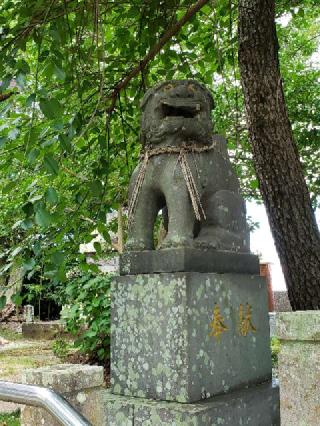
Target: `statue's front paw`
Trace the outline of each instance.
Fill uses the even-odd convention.
[[[133,239],[128,239],[125,245],[124,250],[125,251],[138,251],[151,250],[154,248],[145,242],[146,241]]]
[[[160,245],[158,249],[172,248],[191,247],[195,244],[193,238],[189,237],[171,236],[173,237],[167,236]]]
[[[219,241],[216,239],[212,239],[200,237],[199,239],[199,237],[195,239],[194,242],[195,247],[202,249],[206,249],[210,248],[217,249],[219,246]]]

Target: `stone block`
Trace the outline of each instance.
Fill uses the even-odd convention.
[[[271,376],[271,365],[269,323],[267,304],[267,291],[264,279],[258,276],[239,274],[222,274],[186,272],[116,277],[112,285],[111,370],[112,393],[161,400],[184,402],[194,402],[247,385],[268,380]]]
[[[144,399],[114,395],[105,390],[103,396],[106,422],[104,426],[153,426],[214,426],[219,425],[232,426],[239,425],[262,426],[280,426],[279,411],[279,393],[278,388],[269,382],[264,384],[232,392],[203,401],[190,404],[182,404],[174,402],[156,401]]]
[[[130,275],[152,273],[181,272],[206,272],[229,273],[240,273],[255,274],[259,275],[259,257],[248,253],[238,253],[230,251],[220,251],[213,249],[179,248],[169,248],[171,249],[153,250],[134,252],[125,252],[120,257],[120,275]]]
[[[104,385],[103,368],[99,366],[91,366],[79,364],[62,364],[60,365],[48,366],[40,368],[27,370],[22,373],[22,382],[28,384],[32,384],[50,388],[60,393],[67,393],[74,392],[88,388],[98,387]]]
[[[105,422],[102,395],[101,393],[104,386],[103,367],[96,366],[69,364],[62,364],[36,369],[26,370],[22,376],[23,383],[43,386],[54,390],[66,398],[72,406],[80,412],[91,422],[93,426],[102,426]],[[43,409],[27,406],[22,409],[21,420],[21,426],[28,426],[43,425],[50,426],[56,426],[60,425],[52,416]]]
[[[53,321],[43,322],[37,321],[39,322],[28,322],[22,323],[22,333],[25,338],[30,339],[51,340],[62,334],[66,334],[65,326],[62,322],[58,321]]]
[[[294,425],[305,426],[318,426],[320,423],[320,311],[296,311],[296,312],[277,313],[277,334],[281,343],[278,363],[279,367],[281,420],[281,426],[290,426]]]

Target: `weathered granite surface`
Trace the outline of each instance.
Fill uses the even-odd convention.
[[[279,312],[291,312],[292,310],[288,296],[288,292],[286,291],[273,291],[274,309],[274,311]]]
[[[219,425],[232,426],[244,425],[257,426],[280,426],[279,411],[279,391],[277,386],[272,387],[271,382],[232,392],[203,401],[191,404],[182,404],[171,402],[158,401],[114,395],[105,390],[103,396],[106,422],[104,426],[157,426],[215,426]]]
[[[271,378],[271,366],[269,324],[267,305],[267,292],[264,279],[258,276],[238,274],[193,273],[156,274],[116,277],[112,285],[111,366],[112,393],[171,401],[188,402],[198,401],[243,385],[262,382]]]
[[[31,370],[27,371],[24,377],[24,382],[31,384],[44,385],[60,393],[95,426],[158,426],[210,426],[223,425],[234,426],[238,425],[263,426],[279,426],[279,399],[277,386],[272,386],[270,382],[231,392],[193,404],[184,404],[115,395],[103,387],[103,372],[102,367],[83,365],[58,365],[50,367]],[[23,407],[21,421],[21,426],[58,426],[50,414],[41,409],[33,407]]]
[[[259,275],[259,257],[249,253],[236,253],[229,251],[220,251],[213,249],[179,248],[170,248],[172,249],[153,250],[149,250],[137,252],[125,252],[120,257],[120,275],[130,275],[152,273],[175,272],[207,272],[230,273],[243,273]]]
[[[106,422],[102,390],[104,386],[103,367],[96,366],[69,364],[62,364],[42,368],[26,370],[22,376],[23,383],[43,386],[54,390],[63,396],[95,426],[103,426]],[[21,426],[36,426],[40,425],[51,426],[58,426],[61,424],[54,420],[52,416],[43,409],[28,406],[24,406],[21,413]]]
[[[270,333],[270,337],[277,337],[276,332],[276,313],[274,312],[269,312],[269,319]]]
[[[305,426],[318,426],[320,423],[320,311],[297,311],[293,312],[277,313],[276,317],[277,321],[277,335],[280,339],[281,345],[278,362],[279,366],[281,420],[281,426],[290,426],[294,425]]]

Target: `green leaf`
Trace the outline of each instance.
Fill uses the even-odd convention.
[[[48,154],[44,156],[44,165],[48,172],[54,175],[58,175],[59,170],[59,166],[57,161],[56,161],[52,155]]]
[[[24,74],[28,74],[30,72],[30,68],[28,64],[25,60],[22,59],[17,62],[17,68]]]
[[[27,203],[23,204],[22,209],[25,214],[27,218],[33,215],[34,211],[33,204],[29,202],[25,202]]]
[[[35,93],[31,93],[33,94],[29,95],[25,102],[28,107],[32,106],[32,104],[36,99],[36,95]]]
[[[101,255],[102,254],[102,250],[101,245],[99,242],[95,241],[93,244],[95,250],[98,255]]]
[[[62,134],[63,135],[59,135],[59,139],[61,146],[65,151],[70,152],[72,151],[72,145],[68,137],[67,136]]]
[[[252,180],[250,183],[250,187],[253,189],[258,189],[259,185],[257,180]]]
[[[38,208],[35,215],[35,220],[38,225],[44,228],[45,228],[51,225],[54,221],[53,216],[42,206]]]
[[[49,204],[53,205],[57,204],[58,200],[58,195],[56,191],[53,187],[49,187],[46,192],[45,195],[46,199]]]
[[[0,88],[0,91],[3,92],[9,87],[10,83],[11,82],[13,77],[10,75],[8,76],[7,76],[2,80]]]
[[[21,227],[22,229],[28,231],[26,230],[30,230],[33,226],[33,221],[30,219],[26,219],[21,222]]]
[[[64,81],[66,76],[66,75],[64,71],[64,70],[57,66],[59,65],[55,64],[54,65],[53,70],[56,76],[59,80]]]
[[[14,128],[10,130],[8,134],[8,138],[11,140],[13,140],[17,139],[17,138],[19,134],[19,130],[18,128]]]
[[[41,245],[39,241],[37,241],[34,243],[33,250],[36,256],[38,256],[41,252]]]
[[[27,259],[24,263],[23,266],[23,268],[24,272],[32,270],[34,268],[36,264],[35,260],[32,258]]]
[[[5,194],[9,193],[16,185],[16,182],[12,181],[13,182],[10,182],[5,186],[4,187],[2,190],[2,193]]]
[[[1,297],[0,295],[0,311],[5,307],[6,303],[6,296],[2,295]]]
[[[22,305],[23,297],[18,293],[17,293],[11,296],[12,303],[13,302],[16,306],[20,306]]]
[[[63,112],[62,107],[58,100],[54,98],[49,99],[45,99],[43,97],[40,101],[40,108],[42,112],[47,118],[52,119],[58,118]]]
[[[93,196],[98,197],[102,194],[103,190],[103,186],[100,180],[93,180],[89,185],[89,187],[91,191]]]
[[[24,74],[23,73],[19,73],[16,78],[16,82],[19,88],[22,89],[23,89],[26,83],[26,79]]]
[[[63,252],[57,251],[58,252],[54,252],[51,256],[51,260],[54,265],[58,267],[62,264],[65,258],[65,256]]]
[[[7,140],[7,138],[2,136],[0,138],[0,148],[2,148],[5,144]]]
[[[104,229],[102,233],[103,237],[107,243],[111,244],[112,242],[109,232],[105,230]]]
[[[31,164],[34,163],[34,162],[39,155],[40,153],[39,149],[35,148],[31,149],[27,155],[27,158],[28,160]]]

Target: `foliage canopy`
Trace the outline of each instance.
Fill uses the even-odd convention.
[[[55,283],[66,282],[66,272],[77,263],[85,273],[94,266],[85,264],[84,256],[79,253],[79,244],[91,241],[92,231],[97,230],[109,241],[112,224],[106,222],[106,213],[126,204],[128,179],[137,162],[139,153],[139,101],[146,89],[160,80],[175,78],[196,78],[212,89],[216,105],[213,115],[215,130],[228,138],[230,154],[242,183],[243,193],[248,198],[259,199],[258,186],[253,167],[247,134],[237,60],[237,4],[226,0],[207,3],[122,90],[116,90],[131,70],[140,64],[148,51],[157,44],[163,35],[178,22],[194,2],[188,0],[134,1],[78,0],[3,0],[0,6],[0,35],[1,39],[0,88],[0,168],[1,195],[0,202],[0,235],[3,265],[2,274],[10,268],[15,259],[20,259],[29,278],[37,271]],[[278,1],[278,34],[280,45],[280,59],[288,109],[314,206],[319,196],[320,142],[320,71],[315,62],[320,33],[319,9],[316,0],[309,0],[302,5],[297,1]],[[98,242],[95,247],[99,256],[101,248]]]

